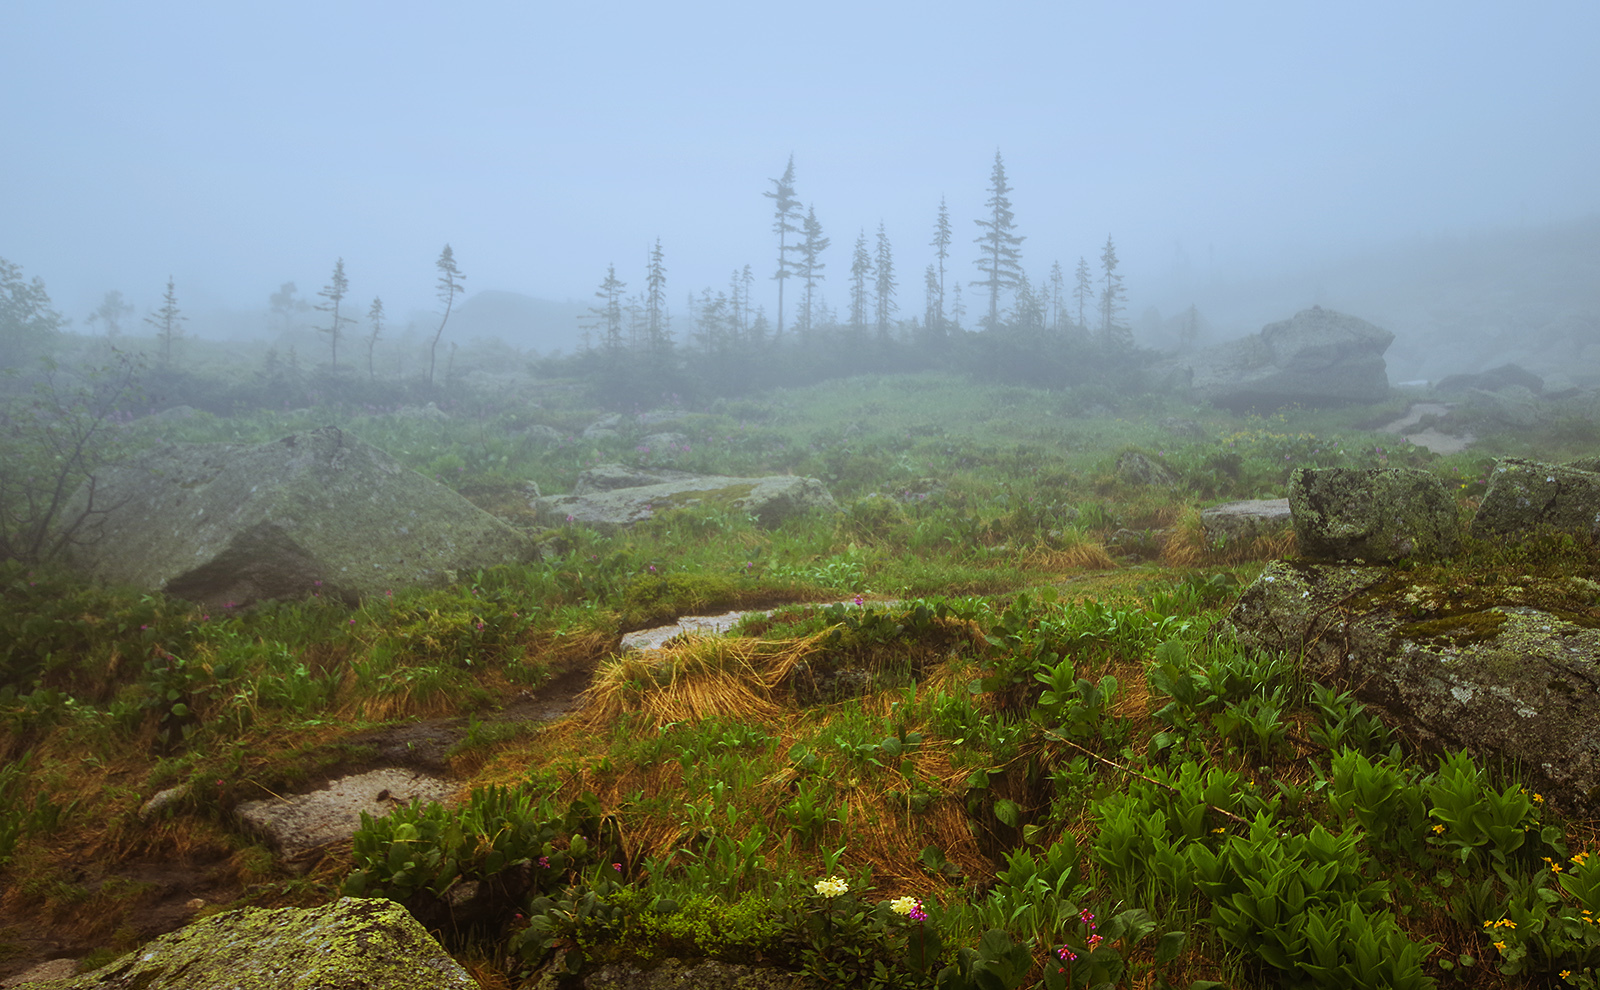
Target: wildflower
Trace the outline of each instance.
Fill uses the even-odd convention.
[[[819,895],[830,898],[849,892],[848,883],[840,877],[834,876],[816,882],[814,889]]]
[[[1103,940],[1103,936],[1096,933],[1088,936],[1086,943],[1088,950],[1092,952]]]
[[[1079,911],[1079,918],[1082,923],[1089,925],[1091,929],[1095,927],[1094,920],[1095,916],[1086,908]]]
[[[541,856],[538,861],[538,865],[542,868],[548,869],[550,866],[550,862],[548,856]]]
[[[1537,792],[1532,795],[1532,801],[1536,806],[1544,804],[1544,798]]]
[[[911,916],[921,909],[921,901],[913,896],[907,895],[896,899],[891,902],[891,910],[900,915]]]
[[[1563,970],[1558,974],[1560,979],[1566,980],[1570,975],[1571,970]]]
[[[1057,957],[1064,962],[1069,962],[1077,960],[1076,954],[1070,950],[1069,946],[1063,945],[1056,952]]]
[[[1443,834],[1447,828],[1443,824],[1436,824],[1431,830],[1436,834]]]
[[[854,598],[854,604],[857,606],[862,606],[864,603],[864,597],[858,594]]]
[[[621,872],[623,867],[620,862],[616,862],[612,864],[613,870],[617,872]]]
[[[1507,951],[1507,944],[1503,941],[1496,941],[1491,945],[1503,954]]]

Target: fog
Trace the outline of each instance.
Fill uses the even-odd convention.
[[[541,313],[483,320],[481,329],[542,350],[574,346],[576,320],[612,263],[632,293],[643,286],[647,250],[661,240],[673,307],[749,264],[757,277],[754,301],[777,317],[771,185],[793,155],[796,198],[815,212],[831,242],[822,292],[840,310],[856,236],[884,228],[896,254],[901,317],[922,313],[922,274],[942,196],[955,226],[949,279],[975,281],[978,231],[996,151],[1004,156],[1025,270],[1036,285],[1115,240],[1128,292],[1127,314],[1143,344],[1163,344],[1163,322],[1193,303],[1217,337],[1246,333],[1313,303],[1346,310],[1395,330],[1395,374],[1439,375],[1516,351],[1506,336],[1600,308],[1600,181],[1599,7],[1592,3],[1264,5],[890,5],[475,4],[461,11],[417,4],[71,5],[25,1],[9,5],[0,51],[0,86],[11,96],[0,156],[0,255],[40,278],[77,331],[111,289],[144,315],[157,307],[170,275],[195,335],[225,338],[270,332],[267,297],[291,280],[310,299],[342,257],[354,300],[381,296],[396,317],[434,309],[434,262],[447,242],[467,277],[467,308]],[[1436,342],[1465,332],[1473,344],[1438,356]]]

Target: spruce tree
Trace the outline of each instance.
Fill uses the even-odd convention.
[[[1049,282],[1049,328],[1059,333],[1065,292],[1064,287],[1064,272],[1058,260],[1052,263]]]
[[[369,373],[369,380],[375,381],[374,354],[375,346],[382,332],[385,315],[381,297],[375,297],[370,307],[367,315],[371,330],[367,338]]]
[[[821,225],[815,218],[814,206],[809,208],[803,223],[804,239],[799,246],[800,259],[797,265],[797,272],[805,281],[805,293],[804,308],[796,324],[808,335],[813,326],[813,301],[816,282],[824,279],[825,263],[820,260],[821,253],[830,246],[831,240],[824,236]]]
[[[1116,271],[1118,263],[1112,238],[1108,233],[1108,238],[1102,253],[1103,286],[1100,299],[1102,339],[1106,346],[1120,349],[1131,348],[1133,344],[1131,329],[1118,323],[1118,317],[1122,311],[1125,295],[1122,284],[1124,278]]]
[[[135,307],[125,301],[120,290],[110,290],[104,294],[102,302],[87,318],[87,323],[103,322],[108,338],[114,338],[120,335],[122,321],[135,312]]]
[[[872,260],[867,248],[867,241],[863,227],[860,233],[854,249],[851,270],[852,281],[851,298],[851,327],[858,335],[864,327],[867,314],[867,278],[872,272]]]
[[[875,317],[878,339],[886,343],[890,338],[891,321],[896,310],[895,291],[898,283],[895,279],[891,245],[887,236],[884,222],[880,220],[880,225],[877,233],[875,267]]]
[[[163,366],[170,366],[172,359],[172,344],[183,337],[181,323],[187,321],[187,317],[182,315],[176,303],[174,279],[169,275],[162,308],[145,317],[144,321],[155,329],[161,348]]]
[[[942,319],[940,311],[942,289],[935,264],[930,262],[925,271],[925,303],[924,322],[926,330],[930,335],[938,333]]]
[[[354,318],[341,316],[340,310],[343,298],[348,294],[348,280],[345,274],[342,258],[338,258],[329,284],[319,291],[318,295],[328,301],[315,307],[318,311],[329,313],[329,325],[314,328],[319,332],[327,334],[330,339],[330,362],[333,369],[337,371],[337,348],[343,332],[343,325],[356,322]]]
[[[671,348],[666,307],[666,274],[661,243],[659,237],[649,255],[646,281],[645,324],[646,346],[652,353],[660,354]]]
[[[1016,287],[1021,277],[1020,245],[1025,238],[1015,234],[1014,216],[1008,195],[1012,188],[1008,185],[1001,155],[997,149],[990,184],[991,197],[985,203],[989,211],[988,218],[974,221],[984,232],[973,241],[982,248],[976,267],[985,275],[984,279],[970,283],[974,287],[983,286],[989,290],[987,328],[993,328],[999,321],[999,298],[1002,290]]]
[[[1086,310],[1087,302],[1094,298],[1091,270],[1085,258],[1081,255],[1075,272],[1076,284],[1073,296],[1078,305],[1077,327],[1086,332],[1088,328],[1086,321]]]
[[[768,180],[773,183],[773,190],[761,195],[774,200],[774,217],[773,232],[779,235],[778,267],[773,277],[778,283],[778,311],[776,336],[781,337],[783,330],[784,296],[784,285],[790,274],[789,254],[799,246],[788,244],[788,235],[800,233],[801,228],[794,223],[801,203],[795,198],[795,178],[794,157],[791,153],[786,169],[780,178]]]
[[[451,247],[447,242],[435,264],[440,274],[437,281],[437,296],[445,305],[445,310],[430,346],[430,360],[426,382],[431,386],[434,381],[436,358],[436,349],[452,310],[454,296],[464,290],[460,283],[465,277],[457,267]]]
[[[945,199],[942,195],[933,240],[929,243],[936,250],[937,282],[937,297],[934,312],[936,320],[929,324],[931,330],[937,322],[941,330],[946,309],[945,304],[945,263],[948,257],[953,234]]]
[[[623,351],[623,322],[622,291],[627,285],[616,277],[614,262],[608,265],[608,273],[594,294],[602,305],[590,307],[587,312],[588,318],[585,329],[598,331],[601,349],[614,358]]]

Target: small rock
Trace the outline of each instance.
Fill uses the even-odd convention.
[[[144,822],[149,822],[165,811],[188,797],[191,790],[190,785],[186,783],[167,788],[155,794],[142,805],[138,813],[140,820]]]
[[[1233,501],[1201,510],[1201,523],[1206,542],[1213,546],[1221,544],[1234,545],[1250,542],[1261,536],[1274,535],[1292,527],[1293,522],[1288,498]]]

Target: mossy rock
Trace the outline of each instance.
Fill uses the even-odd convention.
[[[1497,463],[1472,524],[1472,534],[1481,537],[1518,535],[1541,529],[1552,529],[1588,537],[1600,536],[1600,473],[1575,467],[1506,457]],[[1581,461],[1580,466],[1589,467],[1594,461]]]
[[[317,908],[245,909],[217,914],[161,937],[98,970],[70,979],[21,984],[36,990],[242,990],[441,990],[445,988],[476,990],[478,984],[399,903],[382,899],[347,898]]]
[[[1305,674],[1320,682],[1354,690],[1359,699],[1378,710],[1401,736],[1434,750],[1468,749],[1483,760],[1517,764],[1528,787],[1536,787],[1565,811],[1588,814],[1600,809],[1600,595],[1586,578],[1529,578],[1518,585],[1479,581],[1449,568],[1395,570],[1386,567],[1273,562],[1244,593],[1224,623],[1245,646],[1302,654]]]
[[[1291,474],[1289,500],[1299,551],[1309,559],[1329,561],[1348,560],[1382,563],[1404,559],[1435,560],[1452,555],[1459,543],[1459,523],[1455,502],[1441,481],[1427,472],[1410,468],[1366,469],[1323,469],[1299,468]]]
[[[790,517],[812,511],[838,513],[838,506],[825,486],[818,479],[792,476],[749,478],[708,476],[541,498],[535,503],[543,520],[550,525],[579,524],[610,532],[649,520],[664,511],[689,508],[714,512],[737,512],[752,515],[763,527],[774,527]]]

